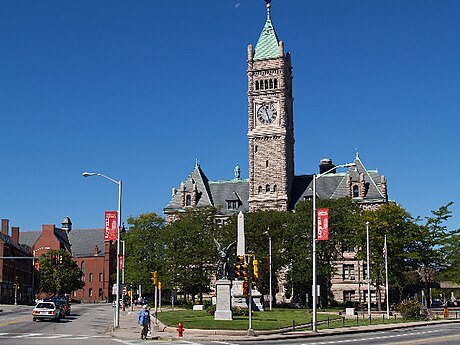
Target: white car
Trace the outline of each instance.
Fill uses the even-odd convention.
[[[32,311],[33,321],[38,321],[36,320],[44,319],[51,320],[59,322],[61,317],[61,312],[59,307],[53,302],[39,302]]]

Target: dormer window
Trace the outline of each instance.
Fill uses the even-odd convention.
[[[239,205],[238,201],[234,200],[229,200],[231,201],[227,201],[227,208],[230,210],[234,210],[238,209]]]
[[[353,198],[355,198],[359,197],[359,187],[358,185],[354,185],[353,188]]]
[[[191,206],[192,204],[191,200],[191,196],[189,193],[187,196],[186,194],[186,199],[185,206]]]

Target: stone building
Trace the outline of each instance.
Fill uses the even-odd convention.
[[[313,175],[333,169],[317,181],[317,197],[325,199],[336,199],[344,197],[352,197],[363,209],[375,209],[388,201],[387,184],[385,177],[376,170],[367,170],[357,152],[354,161],[355,165],[344,172],[337,172],[331,159],[321,159],[318,171],[310,174],[295,176],[294,171],[294,129],[293,92],[291,54],[285,51],[284,43],[278,37],[272,22],[270,1],[266,0],[267,4],[267,15],[265,23],[256,45],[249,45],[247,52],[248,62],[247,77],[249,171],[249,179],[241,179],[240,167],[236,166],[233,179],[211,181],[206,176],[198,163],[187,178],[181,183],[178,189],[174,188],[171,199],[163,210],[168,221],[174,220],[175,214],[191,207],[214,206],[220,210],[219,216],[223,219],[240,211],[271,210],[291,211],[299,201],[312,198],[312,185]],[[353,298],[351,291],[358,295],[359,287],[348,272],[358,272],[358,264],[354,250],[343,255],[344,262],[337,262],[337,273],[333,281],[333,291],[336,301],[343,301]],[[284,291],[281,285],[279,291]]]

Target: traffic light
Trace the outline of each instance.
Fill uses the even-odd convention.
[[[63,255],[58,255],[59,260],[59,264],[62,264],[63,262]]]
[[[51,257],[52,266],[55,266],[57,263],[57,256],[56,254],[52,254]]]
[[[158,273],[159,272],[155,271],[150,273],[152,274],[151,280],[156,287],[158,283]]]
[[[253,262],[253,274],[254,280],[258,280],[259,276],[258,264],[258,260],[256,259],[254,259]]]
[[[236,273],[235,271],[236,278],[243,278],[244,274],[243,275],[244,269],[243,270],[244,261],[244,256],[237,256],[235,260],[235,265]]]
[[[248,279],[249,275],[249,265],[246,263],[242,265],[243,267],[243,277],[246,279],[244,280]]]
[[[244,281],[242,285],[243,291],[243,295],[246,296],[249,294],[249,283],[248,281]]]
[[[161,290],[162,288],[162,282],[158,282],[158,289]]]

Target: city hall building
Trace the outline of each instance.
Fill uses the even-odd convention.
[[[213,206],[220,210],[219,216],[223,219],[241,211],[248,212],[259,210],[292,211],[298,202],[312,197],[312,184],[313,174],[294,175],[294,129],[293,92],[291,54],[285,51],[284,43],[278,37],[272,22],[270,1],[266,0],[267,4],[267,16],[266,21],[256,45],[249,45],[247,51],[247,66],[248,88],[247,93],[248,113],[249,178],[242,178],[240,168],[236,165],[232,178],[212,181],[207,178],[198,162],[190,174],[177,188],[173,188],[170,201],[164,209],[167,221],[173,221],[176,214],[190,207]],[[388,201],[386,178],[376,170],[367,170],[357,152],[354,161],[355,165],[344,172],[336,172],[332,159],[321,159],[317,173],[330,172],[317,181],[317,197],[323,199],[336,199],[344,197],[352,197],[363,209],[375,209]],[[355,252],[343,253],[343,260],[336,263],[336,274],[331,283],[335,301],[358,301],[358,296],[364,295],[365,286],[358,283],[364,281],[362,265],[358,261]],[[284,295],[284,288],[280,280],[278,298],[282,299]]]

